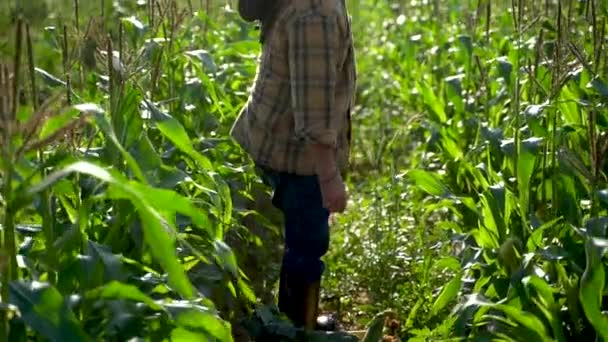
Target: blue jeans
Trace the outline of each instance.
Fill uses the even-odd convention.
[[[315,282],[320,280],[326,266],[320,258],[327,253],[329,246],[329,211],[323,207],[321,191],[317,176],[303,176],[262,169],[262,176],[266,184],[270,185],[274,191],[272,202],[283,213],[285,225],[285,252],[283,257],[282,270],[288,277],[308,282]]]

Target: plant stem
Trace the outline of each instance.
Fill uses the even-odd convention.
[[[8,284],[10,281],[14,280],[17,274],[16,254],[14,228],[15,230],[14,218],[14,214],[11,209],[12,191],[11,185],[13,177],[13,172],[12,164],[8,164],[5,173],[5,179],[3,192],[3,196],[7,203],[5,211],[3,226],[4,233],[3,240],[4,244],[2,249],[8,254],[9,260],[8,267],[3,271],[8,272],[3,276],[4,284]],[[8,299],[8,290],[8,286],[3,286],[3,291],[6,290],[7,292],[3,292],[3,299]]]
[[[16,259],[15,236],[14,231],[15,227],[14,220],[14,215],[11,208],[12,190],[11,186],[13,175],[13,167],[12,163],[6,163],[6,170],[4,170],[5,179],[4,181],[3,196],[7,204],[5,209],[3,227],[3,239],[2,250],[8,255],[8,265],[2,269],[2,291],[1,289],[2,304],[6,305],[9,301],[9,284],[17,277],[16,264]],[[8,331],[9,321],[8,312],[5,311],[0,330],[0,337],[4,341],[8,341]]]
[[[115,86],[114,81],[115,83],[114,69],[112,64],[113,62],[113,56],[112,39],[110,35],[107,36],[107,58],[108,80],[108,89],[110,105],[111,114],[114,115],[115,109],[115,102],[114,104],[115,99],[114,88]],[[111,119],[114,120],[113,116]]]
[[[63,25],[63,64],[66,83],[66,94],[67,104],[70,105],[72,104],[71,95],[71,79],[69,69],[69,57],[68,44],[67,29],[67,25]]]
[[[148,12],[149,26],[153,29],[155,26],[155,4],[154,0],[148,0]]]
[[[210,0],[205,0],[205,14],[206,18],[204,24],[203,30],[203,34],[206,38],[206,36],[208,29],[208,21],[211,16],[211,12],[210,14],[211,9]]]
[[[176,26],[177,6],[176,2],[172,2],[172,4],[169,8],[170,14],[169,21],[170,19],[169,44],[169,56],[173,56],[174,39]],[[169,79],[169,84],[170,98],[176,98],[176,87],[175,83],[176,75],[175,71],[177,68],[172,66],[170,69],[171,76]],[[171,104],[172,112],[176,112],[176,103]]]
[[[517,173],[517,165],[520,149],[520,118],[519,113],[520,99],[519,97],[520,93],[519,88],[520,78],[519,74],[521,53],[521,8],[522,4],[517,0],[512,0],[512,6],[514,25],[517,38],[515,39],[516,47],[516,58],[514,70],[515,70],[515,77],[513,95],[512,114],[515,120],[514,130],[514,140],[516,148],[516,154],[514,160],[514,172]]]
[[[187,1],[189,10],[189,14],[192,15],[194,14],[194,8],[192,2],[192,0],[189,0]]]
[[[78,0],[74,0],[74,6],[75,24],[77,32],[79,32],[79,27],[80,23],[79,16],[79,2]]]
[[[80,11],[79,0],[74,0],[74,11],[75,21],[76,31],[79,38],[80,40]],[[78,66],[79,79],[78,80],[81,87],[84,83],[84,74],[83,67],[82,63],[79,63]]]
[[[491,0],[487,0],[486,3],[486,18],[485,37],[485,43],[489,45],[490,39],[490,30],[492,18],[491,16],[492,10],[491,4]]]
[[[53,247],[54,241],[54,220],[50,204],[50,194],[48,190],[44,190],[41,194],[41,206],[42,226],[45,239],[47,258],[47,262],[50,267],[48,271],[48,280],[52,285],[56,285],[56,273],[51,269],[54,267],[56,258],[55,251]],[[26,37],[28,56],[28,64],[30,80],[31,92],[34,110],[38,110],[38,94],[36,85],[34,55],[32,42],[29,27],[29,25],[26,25]],[[39,165],[45,165],[44,151],[42,149],[37,152]],[[46,170],[41,166],[40,171],[43,180],[46,176]]]
[[[562,5],[561,0],[558,1],[557,16],[557,43],[555,48],[553,65],[552,80],[552,88],[550,101],[554,101],[558,97],[560,89],[561,70],[560,66],[561,54],[560,50],[563,42],[562,19]],[[559,110],[555,110],[553,113],[552,122],[552,156],[551,165],[553,170],[552,175],[552,216],[557,217],[559,208],[558,207],[558,193],[557,189],[558,165],[557,153],[558,155],[557,128]]]
[[[8,278],[3,278],[11,281],[17,277],[17,267],[15,251],[14,226],[14,219],[11,207],[11,200],[12,196],[11,189],[11,185],[13,176],[12,149],[11,131],[8,135],[7,144],[7,149],[9,152],[9,156],[5,179],[5,200],[7,204],[5,219],[6,221],[4,226],[5,232],[5,250],[9,255],[9,269],[10,273]],[[16,40],[16,45],[13,74],[13,101],[12,112],[9,121],[11,126],[16,126],[18,109],[19,109],[19,90],[22,44],[23,32],[23,22],[20,17],[17,21]]]
[[[590,146],[590,157],[591,171],[593,176],[593,180],[591,186],[591,215],[596,216],[599,214],[599,210],[597,197],[599,170],[599,159],[597,131],[596,125],[597,121],[597,113],[595,109],[591,109],[588,114],[589,134],[588,138]],[[592,27],[593,49],[593,53],[592,53],[594,73],[597,74],[599,71],[599,59],[602,43],[599,39],[600,39],[597,16],[597,6],[596,1],[592,1],[591,5]]]
[[[30,80],[31,92],[32,101],[34,110],[38,109],[38,96],[36,83],[35,70],[35,66],[32,41],[31,39],[30,28],[29,24],[26,24],[26,40],[28,56],[28,63]]]
[[[1,270],[2,278],[1,299],[3,304],[8,304],[9,292],[9,284],[18,276],[17,271],[15,233],[15,219],[12,204],[12,183],[14,168],[12,141],[12,129],[7,129],[15,124],[18,109],[20,64],[21,60],[22,34],[22,20],[19,16],[16,23],[16,48],[15,53],[12,86],[12,102],[6,122],[7,128],[5,132],[5,140],[3,143],[3,151],[5,160],[3,173],[4,177],[3,197],[6,204],[3,220],[3,236],[1,250],[8,255],[8,265]],[[0,326],[0,337],[4,341],[8,341],[8,331],[9,321],[8,312],[5,311]]]
[[[11,115],[9,118],[9,122],[14,123],[18,112],[19,102],[19,98],[20,66],[21,59],[22,41],[22,27],[23,23],[21,18],[18,18],[16,26],[16,47],[13,67],[14,67],[13,73],[12,96],[13,103],[11,109]]]

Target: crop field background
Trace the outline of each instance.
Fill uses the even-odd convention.
[[[366,341],[608,341],[606,252],[608,248],[608,2],[601,0],[348,0],[356,43],[359,79],[354,119],[352,167],[347,181],[351,199],[346,213],[332,217],[331,243],[322,295],[322,310],[337,313],[343,327]],[[2,0],[0,12],[0,341],[245,341],[268,332],[292,342],[298,332],[281,319],[273,305],[281,253],[281,219],[249,159],[227,134],[249,93],[260,49],[257,27],[243,22],[235,11],[236,0]],[[347,336],[312,334],[310,341],[346,341]]]

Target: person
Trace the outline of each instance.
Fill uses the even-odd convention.
[[[342,213],[345,209],[348,200],[344,179],[348,171],[351,140],[351,113],[355,100],[356,80],[355,53],[350,19],[345,0],[239,0],[239,11],[243,20],[260,22],[262,49],[255,79],[248,99],[234,123],[230,134],[254,161],[263,179],[273,190],[272,202],[284,216],[285,244],[279,283],[278,307],[296,326],[308,329],[320,329],[317,323],[320,285],[325,268],[322,258],[328,251],[330,238],[329,221],[331,213]]]

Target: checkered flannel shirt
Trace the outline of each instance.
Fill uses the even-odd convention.
[[[282,2],[273,26],[269,29],[263,45],[256,76],[248,101],[239,114],[231,130],[231,135],[258,165],[277,171],[303,175],[315,175],[315,158],[310,146],[314,144],[324,144],[334,149],[338,166],[342,174],[347,170],[351,140],[351,109],[353,105],[357,78],[353,42],[349,18],[344,0],[278,0]]]

